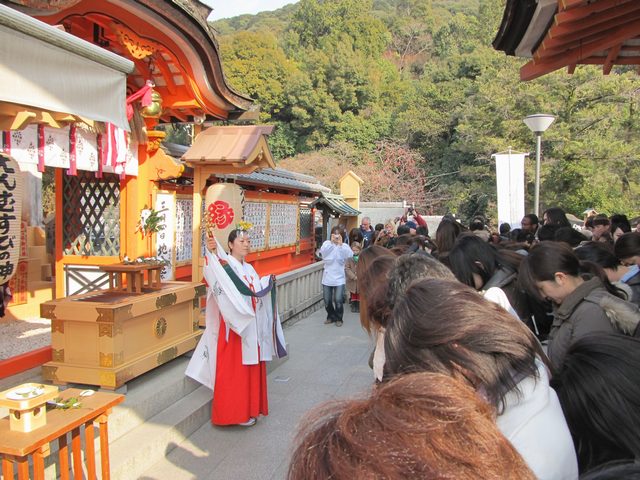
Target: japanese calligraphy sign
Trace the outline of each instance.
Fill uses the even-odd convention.
[[[22,199],[22,186],[20,172],[17,162],[11,157],[0,153],[0,285],[10,280],[17,270],[20,250],[21,234],[20,234]]]
[[[203,225],[208,226],[210,231],[215,235],[220,244],[226,247],[229,233],[234,229],[237,223],[243,220],[242,216],[243,196],[242,189],[237,184],[223,183],[217,183],[209,187],[206,192]]]
[[[161,272],[161,277],[162,281],[175,280],[175,243],[174,239],[175,231],[176,212],[175,203],[175,194],[172,192],[158,192],[156,195],[155,209],[161,213],[165,228],[156,233],[156,242],[157,256],[166,262]]]

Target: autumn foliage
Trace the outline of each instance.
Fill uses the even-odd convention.
[[[339,180],[347,171],[351,170],[362,179],[361,201],[407,201],[427,213],[438,206],[445,198],[434,179],[428,177],[428,165],[424,165],[419,153],[405,145],[388,141],[377,143],[373,151],[364,153],[354,151],[344,144],[336,144],[324,149],[280,161],[278,167],[293,171],[311,175],[334,192],[339,192]]]

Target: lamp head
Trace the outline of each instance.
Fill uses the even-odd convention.
[[[545,114],[534,114],[526,117],[523,121],[531,131],[537,134],[540,134],[547,130],[552,123],[554,122],[555,118],[553,115]]]

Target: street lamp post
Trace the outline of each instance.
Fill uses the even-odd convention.
[[[536,168],[535,187],[534,210],[535,215],[539,217],[539,209],[540,199],[539,195],[540,189],[540,169],[541,141],[542,133],[548,129],[550,125],[554,122],[555,118],[554,116],[547,114],[534,114],[526,117],[523,121],[531,131],[535,133],[537,142],[536,143]]]

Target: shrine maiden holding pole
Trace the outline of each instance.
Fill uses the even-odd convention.
[[[228,235],[228,255],[213,235],[213,230],[207,229],[204,276],[207,287],[206,327],[187,368],[186,374],[213,390],[212,421],[213,425],[232,425],[253,426],[259,415],[268,415],[266,361],[286,355],[284,338],[276,303],[274,276],[267,276],[260,278],[252,266],[244,260],[250,249],[249,229],[251,225],[240,222]]]

